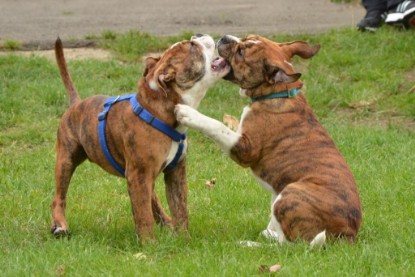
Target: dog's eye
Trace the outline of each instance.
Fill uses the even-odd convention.
[[[196,47],[196,43],[195,43],[192,41],[190,41],[190,47],[191,45],[190,50],[193,51],[194,51]]]
[[[240,48],[237,50],[237,54],[242,57],[243,55],[243,50],[244,49]]]

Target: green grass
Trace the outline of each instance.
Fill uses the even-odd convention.
[[[355,246],[341,242],[329,243],[323,250],[311,250],[303,243],[270,246],[258,233],[267,226],[270,196],[256,184],[248,170],[239,167],[221,153],[211,141],[194,131],[189,132],[191,146],[188,161],[190,240],[156,227],[157,242],[143,246],[135,237],[130,205],[125,180],[105,174],[96,166],[88,162],[79,167],[72,180],[68,196],[67,218],[72,232],[72,239],[57,240],[50,235],[50,204],[54,189],[55,140],[58,122],[68,103],[56,65],[45,58],[33,57],[25,58],[14,55],[0,56],[0,266],[3,276],[97,276],[257,276],[259,265],[280,263],[284,266],[278,274],[285,276],[413,276],[415,272],[414,232],[415,228],[415,176],[414,172],[415,150],[415,131],[414,53],[415,37],[412,32],[399,32],[385,27],[375,34],[367,34],[345,29],[315,35],[275,36],[278,41],[302,39],[322,45],[321,51],[311,60],[294,62],[303,73],[309,102],[347,160],[356,178],[363,206],[363,223]],[[135,91],[137,81],[143,70],[140,56],[147,52],[158,51],[189,34],[171,38],[160,38],[140,33],[113,34],[105,46],[116,54],[117,59],[109,61],[74,61],[69,63],[70,71],[82,98],[99,93],[114,95]],[[237,87],[222,81],[209,91],[200,108],[203,113],[220,120],[225,113],[239,116],[247,100],[239,97]],[[250,240],[265,243],[261,248],[244,248],[237,243],[242,240]],[[159,179],[156,188],[165,206],[164,186]],[[205,185],[205,181],[215,177],[218,183],[209,190]]]

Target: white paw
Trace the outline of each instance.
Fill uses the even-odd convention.
[[[175,106],[175,116],[179,123],[188,127],[196,127],[197,123],[200,113],[193,108],[187,105],[181,104],[179,104]]]
[[[267,239],[278,241],[279,241],[279,237],[278,233],[270,229],[266,229],[264,230],[260,233],[260,234]]]

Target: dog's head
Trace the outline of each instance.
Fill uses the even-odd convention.
[[[277,43],[254,34],[242,39],[228,35],[224,35],[217,43],[219,55],[227,60],[232,69],[224,78],[237,84],[244,90],[266,89],[266,87],[271,87],[275,89],[281,88],[282,90],[286,89],[299,80],[301,74],[294,71],[291,63],[291,59],[295,54],[306,59],[310,58],[316,54],[321,46],[317,45],[312,47],[305,42],[301,41],[297,41],[285,43]]]
[[[214,58],[215,44],[214,40],[208,35],[197,34],[190,39],[176,43],[158,57],[148,57],[146,60],[146,68],[144,72],[145,81],[152,90],[168,95],[170,93],[178,93],[182,98],[184,103],[196,108],[199,104],[209,86],[226,75],[230,71],[230,67],[224,59],[220,57]]]

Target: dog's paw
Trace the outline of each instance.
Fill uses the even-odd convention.
[[[259,234],[265,238],[270,240],[279,241],[279,237],[278,233],[270,229],[266,229],[264,230]]]
[[[175,106],[175,116],[179,123],[188,127],[197,127],[197,123],[199,116],[200,118],[200,113],[188,105],[179,104]]]
[[[59,226],[56,225],[52,227],[51,230],[52,235],[56,237],[57,238],[67,237],[70,238],[70,231]]]

